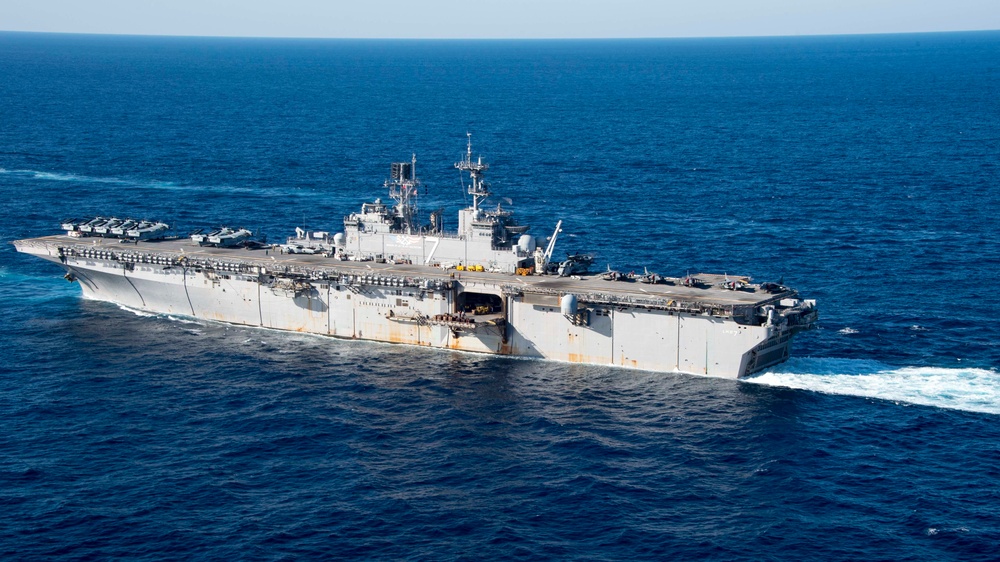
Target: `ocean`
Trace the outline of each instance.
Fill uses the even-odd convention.
[[[5,559],[104,559],[639,560],[991,560],[1000,544],[1000,325],[996,318],[1000,272],[1000,32],[901,35],[671,40],[449,41],[222,39],[0,33],[0,315],[7,326],[0,345],[0,555]],[[306,336],[139,312],[84,299],[55,266],[14,252],[11,240],[57,232],[61,218],[123,214],[165,220],[179,233],[224,224],[252,227],[279,241],[298,227],[338,231],[343,217],[382,193],[390,162],[416,158],[424,209],[444,208],[447,223],[464,203],[457,163],[468,134],[487,162],[493,190],[540,236],[564,221],[557,252],[593,252],[597,265],[664,273],[724,272],[786,283],[820,304],[820,328],[795,337],[791,361],[743,381],[545,362]]]

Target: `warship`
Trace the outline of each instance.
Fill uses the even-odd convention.
[[[641,275],[609,271],[589,272],[593,257],[582,253],[552,260],[562,221],[557,222],[551,236],[534,236],[501,205],[485,204],[492,194],[484,176],[490,165],[472,155],[471,135],[464,156],[454,167],[468,175],[471,205],[458,211],[457,231],[445,231],[441,210],[421,218],[417,205],[420,183],[416,175],[416,161],[393,163],[385,185],[392,204],[377,199],[344,218],[342,232],[297,230],[280,245],[254,242],[248,229],[223,227],[185,237],[167,236],[167,224],[154,221],[100,217],[62,221],[63,234],[14,241],[17,250],[59,264],[69,281],[78,282],[85,298],[108,301],[138,310],[251,326],[347,338],[665,372],[680,372],[731,378],[746,376],[788,360],[793,335],[816,324],[817,304],[780,283],[753,283],[749,277],[702,273],[674,278],[647,271]]]

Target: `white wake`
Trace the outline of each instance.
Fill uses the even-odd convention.
[[[824,393],[865,397],[905,403],[1000,415],[1000,374],[996,369],[927,367],[899,367],[886,365],[876,361],[822,358],[796,358],[771,371],[746,379],[749,383],[814,391]]]

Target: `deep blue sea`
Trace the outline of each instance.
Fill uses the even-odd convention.
[[[120,37],[0,33],[0,387],[0,559],[723,560],[996,560],[1000,542],[1000,32],[977,33],[785,38],[598,41],[368,41]],[[10,240],[57,232],[60,218],[114,214],[163,219],[180,232],[225,224],[258,228],[277,241],[300,227],[337,231],[343,216],[382,193],[390,162],[417,157],[424,209],[443,207],[452,228],[464,195],[454,163],[463,156],[468,131],[490,168],[493,189],[541,236],[565,220],[557,252],[593,251],[600,267],[740,274],[787,283],[820,303],[822,327],[797,337],[790,363],[742,381],[514,359],[322,338],[138,313],[88,300],[50,264],[14,252]]]

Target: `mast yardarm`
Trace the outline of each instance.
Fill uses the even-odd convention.
[[[460,170],[469,172],[472,181],[467,193],[473,197],[472,209],[477,216],[480,202],[490,195],[489,186],[483,179],[483,173],[489,168],[488,164],[482,162],[481,155],[476,162],[472,162],[471,139],[471,133],[467,133],[468,141],[467,148],[467,152],[464,160],[455,164],[455,168]]]

